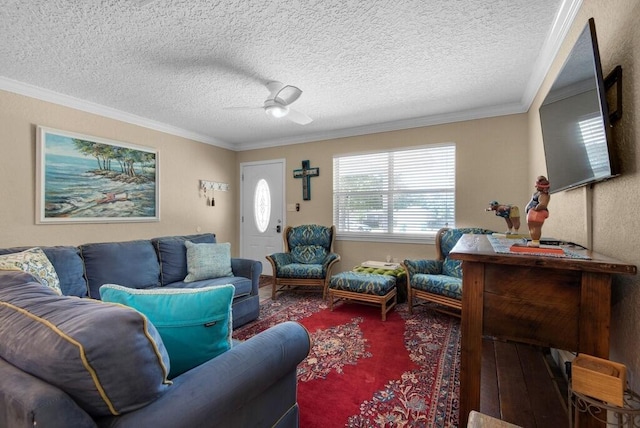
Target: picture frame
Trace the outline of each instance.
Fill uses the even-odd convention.
[[[150,222],[160,221],[159,174],[159,154],[156,149],[45,127],[38,125],[36,135],[36,224]]]

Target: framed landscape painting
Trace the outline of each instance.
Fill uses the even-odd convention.
[[[42,127],[38,127],[36,146],[36,223],[96,223],[119,222],[148,222],[159,221],[159,185],[158,154],[157,150],[110,140]]]

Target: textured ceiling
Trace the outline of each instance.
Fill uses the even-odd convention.
[[[301,142],[526,111],[552,60],[582,0],[290,0],[274,1],[238,0],[0,0],[0,88],[75,107],[237,150]],[[309,115],[314,121],[305,126],[267,116],[260,108],[269,93],[264,84],[272,79],[300,87],[304,94],[291,106]],[[251,105],[254,109],[232,109]]]

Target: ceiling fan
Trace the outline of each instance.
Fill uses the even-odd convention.
[[[301,96],[302,92],[299,88],[291,85],[285,85],[277,81],[272,81],[265,84],[270,93],[268,97],[265,101],[262,107],[240,107],[241,109],[248,108],[262,108],[267,115],[276,118],[283,118],[295,123],[302,125],[308,124],[312,122],[311,118],[305,114],[297,110],[291,108],[290,105],[296,101]]]

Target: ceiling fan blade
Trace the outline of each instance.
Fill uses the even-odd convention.
[[[300,96],[302,92],[299,88],[290,85],[286,85],[278,91],[275,95],[274,100],[284,105],[288,105],[296,101]]]
[[[292,109],[290,108],[288,113],[284,118],[301,125],[305,125],[310,123],[313,121],[310,117],[303,113],[297,110]]]

